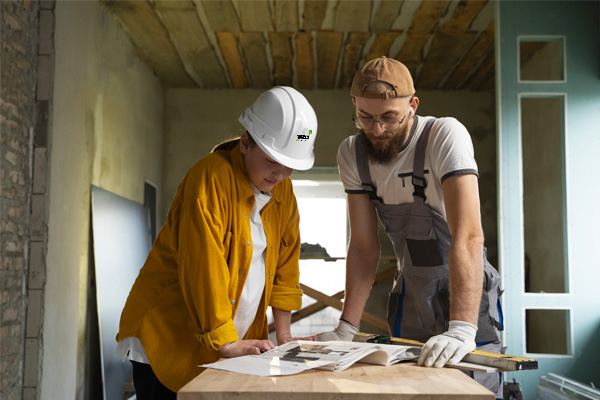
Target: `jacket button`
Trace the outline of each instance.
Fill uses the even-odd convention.
[[[271,219],[267,219],[267,222],[271,221],[269,220]]]
[[[232,299],[231,302],[232,305],[234,305],[236,301],[234,300],[236,299]]]
[[[245,272],[243,270],[239,270],[239,274],[241,275]]]
[[[272,278],[274,274],[272,273],[270,275]]]
[[[261,322],[261,320],[257,320],[257,323],[260,324]]]
[[[247,215],[243,216],[246,218],[244,219],[247,219]]]

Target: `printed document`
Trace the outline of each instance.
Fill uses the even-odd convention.
[[[221,360],[211,364],[199,365],[202,367],[218,369],[247,374],[263,376],[290,375],[314,368],[335,371],[342,371],[357,362],[380,365],[389,365],[406,360],[417,361],[421,348],[417,346],[408,346],[355,342],[331,341],[326,342],[310,341],[293,341],[274,348],[260,355],[251,355]]]

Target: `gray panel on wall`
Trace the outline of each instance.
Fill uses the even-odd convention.
[[[92,235],[94,254],[101,346],[101,353],[104,387],[104,399],[109,400],[118,400],[123,398],[123,384],[131,378],[131,362],[124,362],[115,353],[117,344],[115,338],[118,331],[120,316],[130,290],[151,248],[151,242],[148,223],[148,213],[144,206],[92,185],[91,189]]]

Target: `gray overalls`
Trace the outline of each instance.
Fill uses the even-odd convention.
[[[356,137],[356,157],[358,170],[362,185],[376,208],[378,216],[393,244],[395,253],[398,260],[396,273],[388,305],[388,324],[392,336],[425,342],[432,336],[443,333],[448,329],[450,304],[448,256],[451,238],[447,223],[444,217],[425,204],[425,188],[427,184],[424,168],[426,150],[430,128],[436,120],[432,118],[428,120],[418,141],[415,154],[412,178],[414,203],[395,205],[384,204],[377,194],[377,189],[371,180],[367,156],[365,150],[365,137],[358,133]],[[487,260],[484,249],[484,271],[483,288],[478,320],[478,328],[476,339],[477,345],[499,341],[499,333],[502,328],[502,316],[499,300],[499,275]]]

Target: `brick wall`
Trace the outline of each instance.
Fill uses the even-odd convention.
[[[36,141],[47,142],[44,137],[36,137],[36,126],[45,121],[37,116],[45,112],[37,97],[40,12],[40,2],[30,1],[0,1],[0,27],[1,63],[0,114],[0,312],[0,399],[36,399],[38,383],[36,373],[34,382],[29,382],[30,390],[25,390],[27,357],[31,358],[29,365],[35,364],[34,369],[38,370],[39,341],[30,341],[28,332],[34,324],[41,325],[42,316],[41,307],[33,313],[27,313],[31,303],[42,304],[43,293],[41,289],[31,297],[30,282],[43,288],[43,273],[32,274],[29,265],[32,256],[43,265],[44,232],[32,232],[32,202],[34,194],[34,157],[39,160],[36,168],[46,172],[46,156],[36,151]],[[42,237],[37,239],[34,247],[31,239],[36,234]],[[41,209],[46,209],[42,200]],[[47,116],[45,126],[47,132]]]

